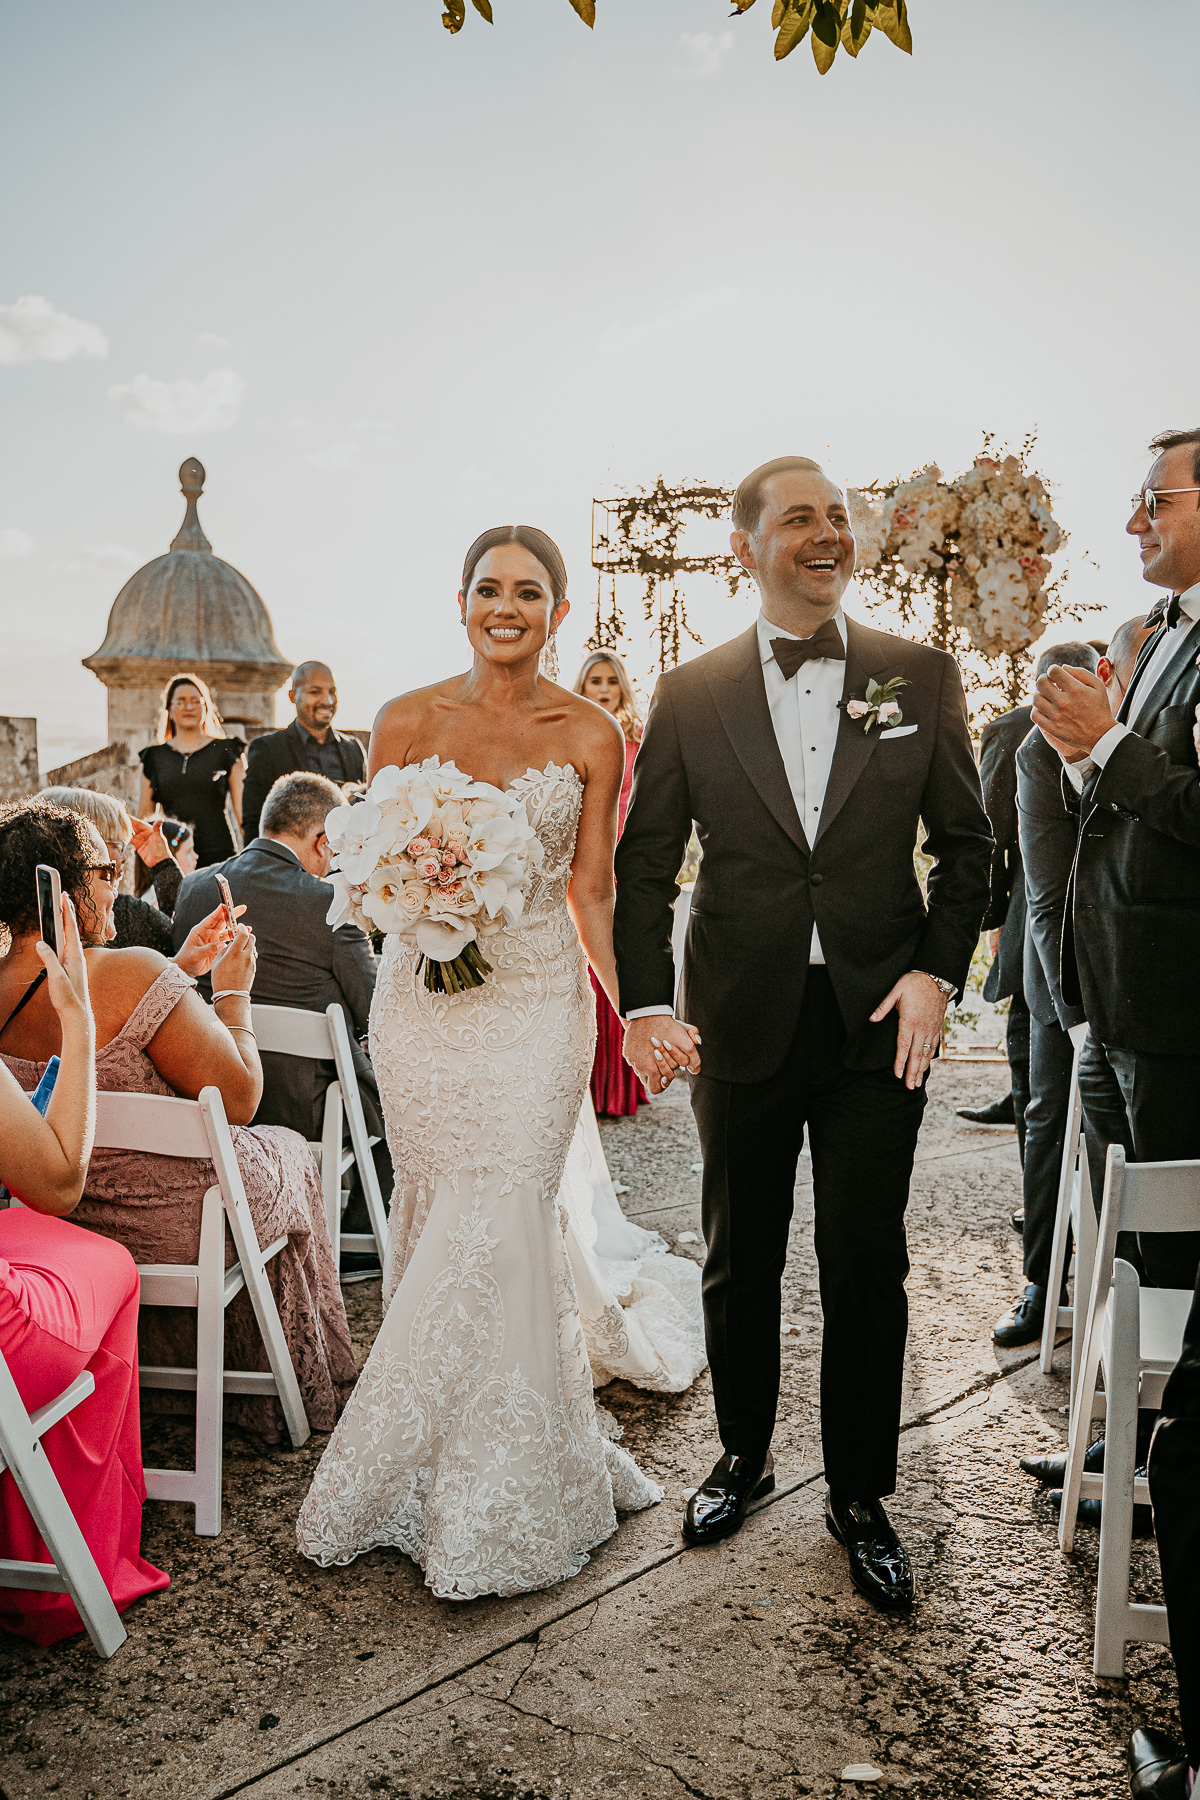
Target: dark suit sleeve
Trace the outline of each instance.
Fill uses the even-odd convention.
[[[990,867],[988,901],[982,927],[985,931],[1002,929],[1006,921],[1013,885],[1010,855],[1018,840],[1015,767],[1013,758],[1007,751],[1005,735],[994,722],[983,731],[979,766],[984,805],[994,838]]]
[[[1018,821],[1028,903],[1029,932],[1055,1009],[1064,1030],[1076,1021],[1078,1013],[1064,1001],[1059,973],[1065,904],[1078,837],[1078,808],[1071,809],[1061,778],[1061,761],[1037,730],[1019,749],[1016,760]]]
[[[251,741],[247,753],[247,772],[244,781],[242,807],[243,837],[247,845],[258,835],[261,811],[274,778],[270,748],[262,738]]]
[[[173,858],[169,858],[153,867],[153,885],[159,909],[169,921],[172,917],[179,895],[183,879],[182,872]]]
[[[333,933],[333,974],[351,1014],[352,1035],[365,1033],[368,1027],[371,1002],[374,992],[378,966],[368,940],[357,926],[346,924]]]
[[[1182,765],[1172,762],[1161,748],[1131,732],[1117,745],[1091,790],[1090,799],[1101,806],[1118,806],[1149,827],[1193,847],[1200,848],[1200,774],[1195,763]]]
[[[363,746],[357,738],[347,735],[339,739],[341,747],[345,781],[356,783],[366,781],[366,760]]]
[[[913,967],[955,983],[962,997],[989,895],[989,873],[993,844],[971,741],[960,674],[952,657],[945,655],[939,701],[938,738],[922,798],[921,815],[926,832],[922,849],[935,860],[927,884],[927,920]]]
[[[691,833],[693,816],[668,679],[662,679],[656,687],[635,765],[630,807],[616,853],[617,889],[614,934],[621,1012],[657,1005],[673,1006],[675,978],[671,941],[677,877]]]

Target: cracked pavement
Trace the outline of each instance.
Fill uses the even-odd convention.
[[[105,1665],[82,1639],[45,1652],[6,1637],[0,1643],[0,1788],[7,1800],[55,1794],[89,1800],[392,1794],[410,1800],[586,1800],[605,1794],[733,1800],[852,1794],[840,1770],[867,1761],[883,1771],[873,1788],[977,1800],[1122,1795],[1127,1734],[1145,1721],[1177,1730],[1170,1655],[1157,1645],[1131,1648],[1124,1681],[1097,1680],[1090,1667],[1097,1534],[1081,1530],[1073,1558],[1061,1558],[1049,1502],[1015,1466],[1019,1454],[1059,1447],[1065,1434],[1065,1358],[1043,1379],[1029,1350],[996,1352],[989,1326],[1020,1289],[1020,1245],[1007,1220],[1019,1197],[1015,1133],[977,1130],[954,1118],[955,1105],[983,1103],[1003,1090],[1003,1065],[935,1064],[909,1209],[911,1322],[900,1480],[890,1511],[918,1566],[920,1602],[910,1618],[880,1616],[850,1589],[843,1554],[824,1530],[816,1385],[820,1326],[806,1166],[802,1161],[783,1315],[800,1329],[785,1339],[775,1494],[725,1546],[685,1551],[677,1530],[683,1497],[718,1454],[706,1377],[684,1396],[656,1396],[616,1383],[600,1396],[625,1429],[625,1443],[668,1491],[662,1506],[626,1520],[576,1580],[539,1594],[459,1605],[435,1600],[405,1557],[380,1550],[339,1571],[319,1571],[295,1553],[293,1520],[325,1439],[293,1452],[227,1432],[223,1536],[197,1540],[183,1507],[146,1507],[144,1553],[172,1574],[171,1590],[130,1610],[128,1643]],[[626,1211],[696,1257],[699,1212],[699,1156],[686,1095],[676,1090],[637,1117],[601,1127]],[[378,1323],[378,1283],[346,1288],[360,1361]],[[146,1422],[147,1458],[166,1461],[184,1445],[178,1425]],[[1136,1596],[1159,1598],[1155,1546],[1135,1544]]]

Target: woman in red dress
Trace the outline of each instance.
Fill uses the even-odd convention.
[[[634,765],[642,734],[642,720],[627,672],[621,658],[612,651],[598,651],[586,658],[572,690],[601,706],[616,718],[625,735],[625,771],[620,793],[618,832],[623,828],[631,792]],[[596,998],[597,1020],[597,1044],[591,1080],[592,1099],[597,1115],[613,1117],[633,1114],[647,1098],[644,1088],[622,1055],[623,1031],[621,1023],[593,973],[591,979]]]

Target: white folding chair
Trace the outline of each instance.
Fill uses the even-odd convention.
[[[98,1653],[107,1660],[128,1636],[81,1530],[69,1506],[41,1442],[44,1433],[93,1393],[95,1384],[91,1371],[84,1371],[52,1401],[28,1414],[4,1356],[0,1351],[0,1473],[10,1470],[53,1562],[47,1563],[0,1559],[0,1587],[69,1593]]]
[[[1093,1668],[1097,1675],[1118,1676],[1124,1673],[1125,1644],[1130,1641],[1169,1642],[1166,1607],[1129,1602],[1129,1578],[1134,1503],[1149,1504],[1148,1482],[1134,1478],[1138,1409],[1159,1407],[1167,1379],[1179,1358],[1193,1290],[1141,1287],[1133,1267],[1115,1256],[1118,1232],[1184,1232],[1200,1230],[1200,1161],[1126,1164],[1123,1146],[1109,1145],[1104,1196],[1070,1431],[1059,1527],[1060,1547],[1071,1551],[1080,1497],[1088,1494],[1102,1500]],[[1105,1419],[1104,1474],[1087,1474],[1083,1465],[1094,1419]]]
[[[141,1304],[193,1308],[197,1314],[197,1367],[140,1365],[140,1385],[196,1393],[195,1467],[190,1470],[145,1469],[148,1498],[184,1502],[194,1507],[196,1534],[215,1536],[221,1531],[223,1394],[272,1395],[279,1400],[293,1445],[299,1447],[311,1435],[297,1379],[266,1271],[267,1264],[287,1244],[286,1234],[262,1249],[258,1242],[219,1089],[208,1085],[197,1101],[132,1093],[99,1093],[95,1147],[211,1160],[217,1180],[203,1198],[198,1261],[193,1264],[140,1264]],[[230,1370],[224,1367],[224,1310],[244,1287],[248,1292],[269,1361],[269,1371]],[[237,1260],[225,1267],[225,1223],[232,1237]]]
[[[1081,1334],[1074,1329],[1077,1309],[1081,1316],[1091,1284],[1097,1229],[1090,1187],[1090,1176],[1078,1076],[1082,1049],[1089,1035],[1086,1023],[1070,1028],[1072,1047],[1071,1096],[1060,1171],[1060,1178],[1039,1365],[1043,1373],[1051,1374],[1058,1330],[1071,1327],[1071,1397],[1073,1402],[1077,1380]],[[1074,1305],[1050,1305],[1050,1298],[1060,1295],[1067,1268],[1068,1246],[1073,1235],[1075,1248]]]
[[[371,1150],[381,1139],[368,1135],[345,1018],[341,1006],[333,1001],[323,1013],[263,1004],[252,1005],[252,1024],[260,1051],[334,1062],[337,1078],[326,1088],[321,1141],[309,1144],[320,1166],[326,1214],[336,1265],[342,1249],[354,1252],[376,1252],[383,1263],[388,1228],[383,1199]],[[341,1233],[341,1217],[348,1200],[347,1175],[356,1165],[362,1182],[371,1229],[369,1233]],[[349,1130],[350,1146],[343,1148],[343,1119]]]

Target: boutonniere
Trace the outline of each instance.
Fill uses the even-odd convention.
[[[896,727],[903,721],[903,714],[897,699],[900,692],[910,684],[905,678],[896,676],[881,685],[873,679],[868,680],[864,698],[852,698],[839,702],[839,707],[844,708],[849,718],[856,721],[862,720],[864,732],[868,734],[872,727]]]

